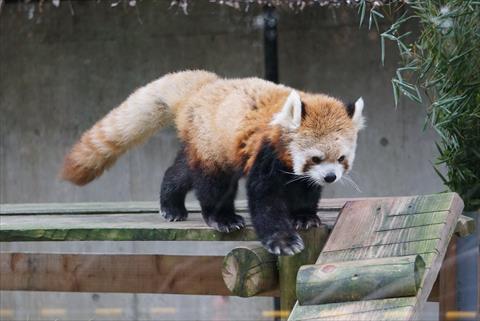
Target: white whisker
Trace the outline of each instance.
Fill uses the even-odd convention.
[[[362,192],[358,185],[352,178],[345,174],[344,174],[342,178],[345,179],[346,182],[350,184],[353,188],[357,190],[357,192]]]
[[[298,176],[304,176],[303,174],[299,174],[292,172],[282,170],[278,170],[280,171],[287,174]]]
[[[302,175],[303,176],[298,175],[298,177],[295,177],[295,178],[291,180],[284,184],[287,185],[294,182],[304,179],[308,178],[306,177],[308,176],[304,176]]]

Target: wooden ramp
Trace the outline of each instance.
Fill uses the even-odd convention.
[[[450,240],[454,232],[463,207],[462,199],[454,192],[436,195],[356,201],[346,203],[338,218],[337,222],[315,265],[303,266],[297,276],[297,302],[289,318],[292,321],[300,321],[327,320],[331,321],[350,320],[360,321],[413,320],[417,317],[428,297],[438,274]],[[376,277],[371,278],[372,271],[376,271]]]

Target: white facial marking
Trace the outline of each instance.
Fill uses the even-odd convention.
[[[340,180],[345,172],[345,168],[341,162],[337,162],[339,157],[344,156],[349,165],[349,169],[352,166],[355,155],[356,143],[341,139],[337,139],[335,147],[335,155],[327,155],[322,151],[321,147],[317,148],[311,148],[303,149],[298,146],[292,145],[290,147],[293,163],[293,170],[296,175],[305,175],[313,179],[318,184],[322,186],[328,184],[334,183]],[[333,157],[336,161],[322,161],[321,163],[308,166],[308,170],[304,173],[305,165],[309,162],[311,162],[312,157],[318,157],[323,160],[328,156],[331,160]],[[326,181],[325,178],[329,175],[329,179],[334,179],[331,181]]]
[[[301,116],[302,104],[300,96],[295,90],[292,90],[280,112],[275,114],[271,122],[272,125],[279,125],[287,129],[291,130],[295,130],[300,126],[301,122]]]
[[[344,169],[343,165],[337,162],[333,163],[331,162],[325,163],[327,162],[312,166],[308,171],[307,174],[315,180],[319,185],[323,185],[332,183],[336,182],[341,179],[342,175],[343,175]],[[335,175],[335,179],[333,181],[327,182],[325,179],[327,176],[334,177],[331,175]]]
[[[323,152],[317,149],[311,148],[302,150],[296,147],[292,147],[291,149],[291,153],[293,160],[293,169],[295,174],[306,174],[303,171],[304,166],[307,161],[311,158],[315,156],[317,157],[324,158],[325,156]]]

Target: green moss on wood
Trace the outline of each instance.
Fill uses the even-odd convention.
[[[297,297],[301,305],[312,305],[353,301],[413,296],[417,294],[425,268],[425,263],[419,255],[414,256],[394,257],[365,260],[349,261],[303,266],[297,274]]]

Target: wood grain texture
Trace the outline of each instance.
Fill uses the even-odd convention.
[[[122,213],[159,213],[159,202],[83,202],[81,203],[49,203],[1,204],[0,209],[0,215],[44,214],[94,214],[111,213],[115,214]],[[337,211],[341,209],[347,201],[356,200],[356,199],[340,199],[322,199],[319,203],[319,209],[327,211]],[[246,212],[248,207],[246,200],[236,200],[235,205],[236,209],[241,212]],[[198,202],[187,202],[186,207],[189,212],[200,212],[200,206]]]
[[[454,232],[459,217],[463,208],[463,202],[455,192],[434,195],[354,201],[346,203],[331,234],[329,239],[316,263],[321,264],[343,261],[361,260],[404,256],[411,255],[421,255],[425,262],[425,273],[416,296],[412,296],[408,308],[397,304],[400,299],[376,300],[379,305],[389,302],[390,306],[369,312],[351,310],[356,305],[347,304],[343,306],[351,314],[350,319],[361,320],[411,320],[417,317],[426,301],[436,279],[443,261],[448,244]],[[297,314],[296,309],[300,307],[300,311],[313,311],[325,308],[325,305],[303,307],[297,304],[289,320],[305,320],[302,313]],[[398,310],[394,317],[388,317],[383,310]],[[342,304],[335,307],[343,312]],[[312,319],[316,319],[315,312],[311,312]]]
[[[28,215],[2,216],[0,222],[0,241],[62,241],[111,240],[115,241],[136,240],[161,240],[165,241],[190,240],[215,241],[238,240],[247,241],[256,240],[256,235],[251,226],[232,233],[220,233],[207,226],[199,213],[192,213],[186,222],[167,222],[157,213],[140,213],[134,214],[124,213],[122,214],[97,214],[35,215]]]
[[[195,202],[186,204],[190,214],[188,221],[171,223],[165,221],[158,213],[158,204],[153,202],[130,202],[126,203],[101,203],[5,204],[0,204],[0,241],[71,241],[94,240],[194,240],[219,241],[232,240],[250,241],[257,239],[247,218],[248,228],[238,232],[230,234],[219,233],[212,230],[204,223],[200,215],[200,206]],[[444,210],[446,204],[441,204],[439,212],[432,218],[428,211],[428,204],[424,205],[428,197],[422,197],[423,205],[416,207],[405,204],[405,197],[395,203],[395,198],[378,199],[380,198],[358,199],[365,201],[372,201],[377,200],[384,204],[384,208],[393,207],[396,211],[394,217],[384,217],[382,221],[377,222],[378,231],[388,230],[390,225],[398,224],[399,220],[405,219],[411,230],[397,232],[397,238],[402,238],[406,234],[417,234],[420,241],[424,229],[434,229],[434,227],[425,227],[424,221],[429,218],[442,225],[448,212]],[[348,201],[344,199],[326,199],[319,203],[318,215],[326,226],[331,229],[336,222],[339,211]],[[463,220],[458,231],[462,233],[470,233],[472,226],[472,222]],[[236,203],[238,214],[248,216],[245,202],[240,201]],[[424,211],[420,214],[406,215],[417,208]],[[395,232],[389,232],[391,238],[395,237]],[[375,240],[371,240],[371,244],[377,244]]]
[[[239,246],[230,251],[225,257],[223,262],[222,273],[223,279],[227,287],[234,295],[242,297],[250,297],[262,292],[266,292],[278,288],[278,280],[277,257],[269,252],[258,243]]]
[[[223,256],[197,256],[131,255],[90,255],[14,253],[0,253],[1,290],[50,291],[83,292],[113,292],[146,293],[195,294],[226,295],[231,294],[225,286],[221,274]]]
[[[447,313],[449,311],[456,311],[457,304],[456,287],[457,280],[456,277],[456,236],[454,235],[450,241],[440,270],[439,277],[439,320],[444,321],[449,320]]]
[[[250,219],[246,217],[247,228],[233,233],[218,233],[206,225],[201,217],[198,203],[188,203],[189,215],[187,221],[181,222],[167,222],[158,213],[158,204],[149,202],[133,202],[131,203],[84,203],[62,204],[1,204],[0,229],[0,241],[69,241],[104,240],[122,241],[127,240],[158,240],[171,241],[175,240],[230,241],[252,241],[257,239],[249,220]],[[326,200],[320,204],[318,215],[326,225],[331,227],[335,223],[339,209],[346,201]],[[236,203],[238,213],[244,216],[248,215],[245,201]]]
[[[335,303],[318,305],[302,306],[297,304],[290,317],[291,320],[305,321],[308,320],[355,320],[359,319],[374,320],[402,320],[398,317],[404,315],[404,313],[412,313],[415,302],[415,297],[409,297],[407,298],[386,299],[378,300],[356,301],[341,303]],[[399,311],[403,312],[400,314],[391,312],[397,312]]]
[[[363,260],[347,261],[301,266],[297,276],[297,297],[300,305],[316,305],[330,303],[404,297],[415,296],[424,273],[425,264],[420,255],[393,257]]]
[[[458,222],[455,229],[455,234],[460,237],[464,237],[473,234],[475,231],[476,226],[475,221],[473,218],[463,215],[462,214],[459,218]]]
[[[301,231],[301,235],[304,241],[305,249],[301,252],[292,256],[279,256],[278,261],[280,289],[280,307],[282,311],[291,311],[294,306],[297,299],[296,296],[296,278],[299,268],[303,265],[311,264],[315,262],[327,240],[328,236],[328,232],[326,226],[321,226],[318,228],[305,231]]]

